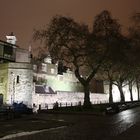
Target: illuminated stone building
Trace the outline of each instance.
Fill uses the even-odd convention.
[[[59,67],[60,67],[58,63],[57,64],[53,64],[50,57],[49,56],[46,58],[41,62],[39,64],[33,65],[34,75],[34,82],[37,84],[43,84],[49,86],[55,91],[72,91],[70,92],[82,91],[82,88],[78,81],[73,72],[68,69],[63,70],[62,69],[60,73]]]
[[[27,50],[21,48],[15,44],[17,39],[16,38],[13,34],[12,32],[9,36],[6,36],[7,40],[7,42],[4,41],[0,41],[0,104],[4,103],[9,104],[13,104],[11,103],[15,102],[19,103],[22,102],[30,106],[32,105],[32,101],[33,83],[33,75],[32,64],[30,64],[30,59],[31,61],[30,54]]]
[[[11,63],[6,63],[0,64],[0,69],[1,67],[0,74],[0,93],[3,97],[3,102],[7,104],[13,104],[14,102],[18,103],[22,102],[27,105],[30,106],[32,105],[32,100],[33,82],[33,76],[32,65],[28,63],[23,63],[9,62]]]
[[[51,105],[56,102],[66,103],[75,105],[79,102],[83,102],[84,96],[81,84],[78,81],[73,72],[69,69],[63,66],[61,63],[53,64],[51,59],[49,56],[41,62],[37,63],[31,63],[31,55],[30,51],[21,48],[15,44],[17,40],[13,33],[6,37],[8,42],[0,41],[0,103],[13,104],[14,102],[18,103],[22,102],[30,107],[34,104],[44,106],[51,104]],[[95,79],[91,85],[92,92],[97,93],[103,93],[103,83]],[[101,101],[105,102],[108,97],[104,94],[91,94],[91,101],[96,103]]]
[[[84,102],[84,98],[83,87],[75,76],[74,72],[62,65],[62,63],[59,63],[53,64],[51,59],[50,56],[49,56],[38,63],[37,62],[33,65],[33,69],[34,73],[33,72],[33,77],[35,84],[34,93],[32,102],[37,106],[41,105],[42,108],[45,108],[47,106],[48,108],[52,108],[53,104],[56,102],[61,103],[62,106],[67,104],[69,107],[72,103],[72,105],[77,105],[79,101],[80,102],[82,103]],[[103,88],[104,90],[103,83],[103,82],[99,80],[93,80],[91,83],[91,93],[90,98],[92,103],[107,102],[108,100],[108,94],[102,94],[104,93]]]

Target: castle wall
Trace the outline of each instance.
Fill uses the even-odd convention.
[[[84,93],[82,92],[64,92],[60,91],[55,94],[34,94],[33,97],[33,102],[38,108],[40,104],[41,106],[41,108],[46,108],[48,107],[49,109],[53,108],[53,104],[57,102],[58,102],[60,106],[60,102],[61,104],[61,106],[67,106],[65,105],[69,106],[74,105],[72,106],[78,105],[78,104],[80,101],[82,105],[84,101]],[[105,103],[108,102],[108,94],[103,94],[97,93],[99,94],[95,93],[97,94],[93,93],[91,93],[90,95],[90,99],[93,104],[101,103]]]
[[[30,106],[32,105],[32,101],[33,83],[33,78],[32,65],[27,63],[9,63],[5,64],[1,64],[2,68],[3,67],[6,65],[8,66],[3,70],[4,71],[0,70],[0,78],[5,72],[5,75],[7,70],[7,76],[5,76],[4,75],[5,80],[3,81],[5,81],[0,88],[3,89],[4,94],[6,95],[5,98],[5,103],[10,104],[14,103],[14,102],[18,103],[22,102],[27,105]],[[1,89],[0,91],[2,91]]]
[[[3,103],[6,103],[7,99],[6,101],[7,98],[7,94],[8,82],[8,64],[0,64],[0,94],[2,94],[3,98]]]

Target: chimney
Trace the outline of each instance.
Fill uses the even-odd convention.
[[[12,31],[7,37],[6,35],[7,42],[11,44],[15,45],[17,40],[15,35],[14,35]]]

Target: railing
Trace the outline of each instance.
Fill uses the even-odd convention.
[[[83,102],[62,102],[58,103],[60,102],[54,102],[56,103],[52,103],[46,104],[48,103],[43,104],[39,104],[39,105],[35,107],[41,110],[42,109],[53,109],[59,107],[68,107],[81,106],[83,105]],[[106,100],[102,100],[104,101],[98,101],[90,102],[93,104],[101,104],[108,103],[108,101]]]

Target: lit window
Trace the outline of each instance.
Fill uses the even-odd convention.
[[[47,70],[47,65],[43,63],[42,64],[42,72],[46,72]]]
[[[37,70],[37,66],[35,65],[33,65],[33,70],[37,71],[35,70]]]
[[[55,72],[55,71],[52,67],[51,72],[53,75]]]

